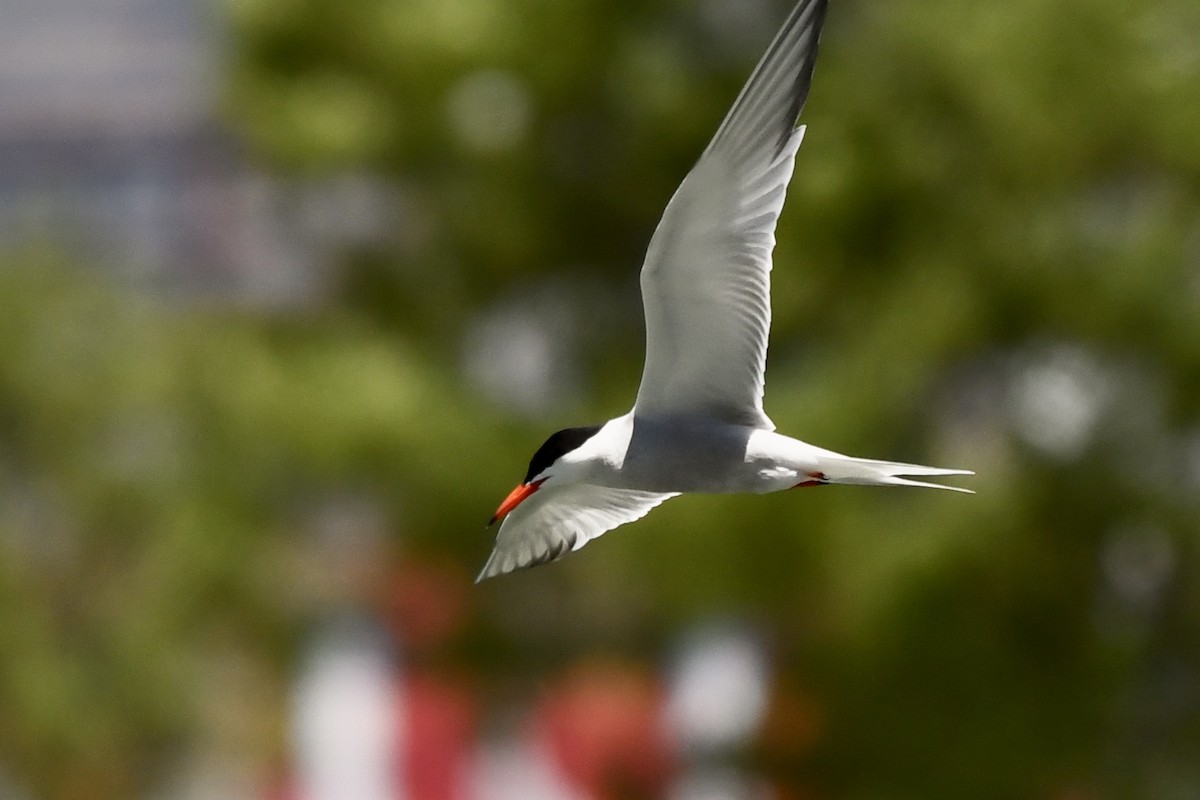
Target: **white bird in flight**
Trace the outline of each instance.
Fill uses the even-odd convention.
[[[966,492],[971,490],[920,481],[913,477],[972,475],[970,471],[849,457],[779,434],[763,410],[764,371],[771,314],[769,288],[775,229],[805,127],[796,125],[810,87],[827,0],[800,0],[763,56],[703,154],[670,201],[651,240],[641,273],[647,349],[641,384],[632,411],[603,424],[557,431],[534,453],[523,481],[502,501],[490,524],[502,519],[495,546],[476,581],[560,558],[617,526],[639,519],[659,504],[682,493],[765,493],[805,486],[836,484],[930,487]]]

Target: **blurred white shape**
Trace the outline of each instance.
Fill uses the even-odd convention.
[[[297,565],[304,569],[303,576],[290,588],[294,593],[288,598],[299,608],[326,613],[330,609],[360,608],[370,604],[377,588],[386,582],[388,536],[395,528],[394,521],[371,494],[345,490],[312,495],[299,510],[304,523],[300,529],[305,535],[297,541],[301,558]]]
[[[588,800],[588,796],[569,786],[554,763],[552,754],[530,740],[507,739],[484,744],[481,748],[472,777],[471,798],[478,800]]]
[[[674,784],[669,791],[668,800],[770,800],[775,796],[768,787],[740,772],[729,768],[709,768],[694,770],[688,773]]]
[[[248,757],[237,758],[205,750],[192,753],[170,773],[162,786],[144,796],[143,800],[263,800],[263,765]],[[5,791],[5,787],[0,782],[0,796],[7,799],[14,797]]]
[[[1161,595],[1173,573],[1176,561],[1175,548],[1170,536],[1159,527],[1146,524],[1134,524],[1120,527],[1111,532],[1104,542],[1101,556],[1103,572],[1111,589],[1124,604],[1137,608],[1152,606]]]
[[[71,506],[55,489],[44,482],[12,478],[0,472],[0,554],[13,562],[46,571],[52,574],[80,568],[81,561],[84,557],[83,536],[79,522],[71,513]],[[0,792],[0,798],[8,796]]]
[[[1053,456],[1070,460],[1078,457],[1090,441],[1106,404],[1112,392],[1112,382],[1090,354],[1078,348],[1058,346],[1033,358],[1019,369],[1010,388],[1009,403],[1013,425],[1018,435],[1032,445]]]
[[[297,796],[300,800],[397,800],[405,795],[399,779],[403,773],[400,761],[402,705],[399,675],[389,646],[367,625],[340,624],[318,635],[304,663],[294,694],[292,728]]]
[[[18,788],[17,784],[11,781],[1,767],[0,769],[0,797],[6,798],[6,800],[32,800],[32,795]]]
[[[573,311],[564,301],[562,292],[551,289],[544,292],[523,291],[519,297],[494,307],[476,319],[467,335],[464,356],[464,369],[468,379],[493,401],[527,415],[538,415],[561,404],[576,387],[576,371],[572,360],[575,323]]]
[[[298,220],[304,231],[311,234],[322,247],[343,247],[347,245],[366,245],[389,240],[400,223],[409,221],[404,217],[405,208],[399,187],[380,178],[363,173],[348,172],[316,181],[296,188],[301,189]]]
[[[527,133],[532,117],[532,99],[523,81],[510,73],[497,70],[485,70],[473,73],[460,80],[450,89],[446,101],[446,111],[452,132],[464,146],[481,153],[494,153],[509,149],[520,143]]]
[[[677,661],[669,675],[666,716],[668,724],[683,748],[702,751],[730,749],[742,744],[758,730],[766,713],[770,675],[766,655],[760,643],[750,633],[729,627],[700,630],[684,642]]]
[[[225,59],[224,15],[212,4],[186,0],[3,0],[0,4],[0,230],[0,251],[51,242],[80,261],[110,270],[147,288],[208,294],[212,292],[265,305],[305,302],[316,291],[326,255],[310,246],[308,232],[289,222],[294,192],[263,177],[247,161],[217,116]]]
[[[73,136],[134,134],[139,137],[184,131],[206,120],[218,91],[219,29],[201,4],[180,0],[5,0],[0,10],[0,104],[6,112],[0,116],[0,142],[11,137],[44,137],[49,132]]]

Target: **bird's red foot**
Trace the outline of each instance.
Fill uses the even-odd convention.
[[[791,488],[796,488],[824,485],[829,484],[824,472],[807,472],[808,480],[798,483]]]

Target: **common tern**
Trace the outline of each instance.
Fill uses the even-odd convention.
[[[850,457],[781,435],[763,411],[764,372],[771,312],[769,286],[776,226],[805,127],[797,124],[809,91],[828,0],[800,0],[759,62],[706,149],[669,202],[648,247],[640,278],[646,325],[646,359],[633,410],[604,424],[565,429],[552,434],[532,457],[523,480],[502,502],[488,525],[502,520],[493,550],[476,581],[561,558],[613,528],[640,518],[664,501],[683,493],[768,493],[797,487],[833,484],[930,487],[966,492],[971,490],[917,480],[921,477],[971,475],[970,471]]]

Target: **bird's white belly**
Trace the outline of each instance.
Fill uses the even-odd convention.
[[[771,444],[794,441],[767,431],[704,419],[651,419],[635,418],[622,462],[610,466],[597,482],[618,487],[660,492],[735,493],[743,492],[762,493],[790,487],[797,482],[798,469],[789,455]]]

